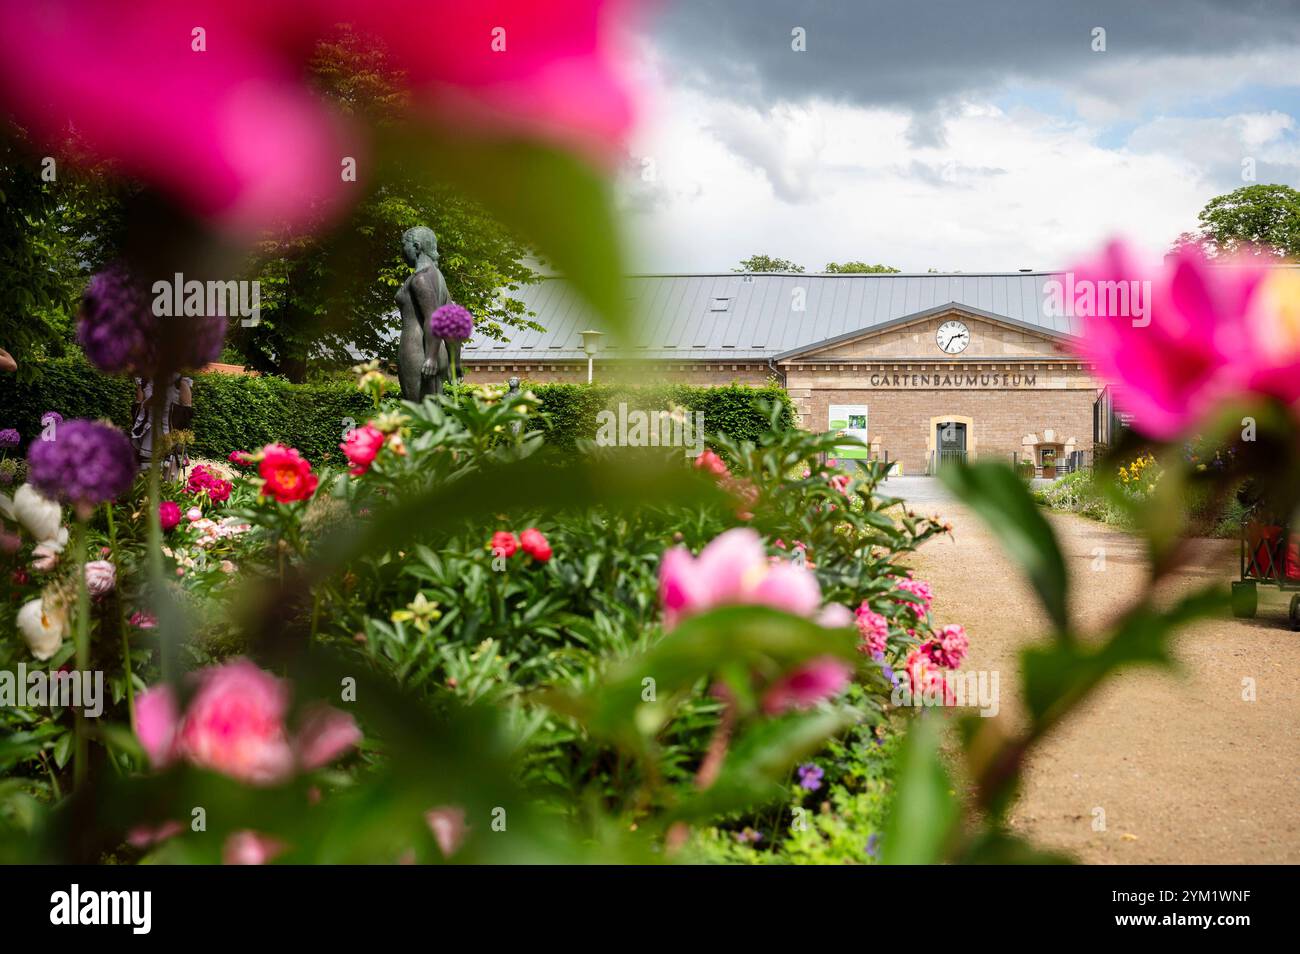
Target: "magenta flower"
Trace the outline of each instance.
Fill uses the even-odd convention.
[[[313,92],[303,77],[319,40],[333,37],[344,22],[384,45],[392,71],[407,80],[414,114],[463,135],[530,135],[611,160],[631,121],[628,98],[615,77],[603,37],[612,3],[595,0],[554,0],[544,5],[521,1],[487,4],[409,4],[393,0],[267,3],[250,0],[199,0],[182,4],[156,0],[107,5],[89,0],[68,0],[57,5],[6,3],[0,11],[0,92],[14,118],[45,143],[61,142],[70,128],[97,158],[114,160],[125,173],[149,181],[230,231],[250,238],[270,226],[310,224],[333,212],[359,192],[341,176],[343,157],[355,157],[364,171],[366,146],[347,122]]]
[[[969,639],[963,627],[959,625],[947,625],[938,631],[934,637],[920,646],[920,650],[936,665],[948,669],[956,669],[960,667],[969,650]]]
[[[862,638],[858,649],[874,658],[878,658],[886,652],[889,627],[888,619],[881,614],[871,610],[868,603],[864,601],[855,613],[857,627]]]
[[[665,551],[660,568],[660,596],[666,628],[672,628],[683,618],[723,605],[752,604],[771,606],[795,614],[809,616],[817,611],[821,600],[820,587],[810,569],[786,563],[769,563],[758,533],[748,528],[735,528],[720,534],[695,557],[682,547]]]
[[[1116,388],[1115,403],[1133,415],[1135,428],[1152,437],[1167,440],[1186,433],[1226,400],[1264,396],[1292,406],[1300,397],[1300,277],[1288,270],[1270,270],[1248,260],[1210,264],[1197,249],[1184,247],[1162,263],[1142,260],[1123,242],[1111,242],[1097,258],[1073,269],[1075,287],[1128,289],[1128,296],[1094,293],[1083,316],[1083,335],[1075,347],[1079,356],[1093,364],[1099,377]],[[1133,292],[1149,282],[1150,293],[1141,314],[1133,305]]]
[[[911,610],[920,618],[929,612],[933,599],[933,592],[930,586],[923,581],[915,580],[909,576],[902,577],[898,576],[893,577],[896,588],[911,595],[915,599],[895,598],[894,602]]]
[[[429,331],[433,336],[446,339],[464,341],[472,336],[474,324],[472,316],[468,310],[455,303],[449,303],[434,310],[429,319]]]
[[[261,865],[266,864],[285,851],[287,846],[281,840],[250,830],[242,830],[233,833],[228,837],[222,847],[222,863],[226,865]]]
[[[762,706],[765,713],[772,715],[790,710],[807,708],[825,699],[831,698],[843,691],[849,683],[852,669],[846,663],[836,658],[827,656],[812,660],[797,667],[773,684],[763,695]]]
[[[81,512],[116,499],[128,491],[137,473],[136,455],[127,437],[114,427],[94,421],[74,419],[59,426],[53,440],[34,439],[28,451],[28,481],[48,498],[70,502]]]
[[[272,784],[285,780],[297,770],[310,770],[326,764],[359,742],[361,735],[350,715],[322,706],[309,708],[296,733],[291,735],[285,721],[289,706],[289,685],[243,658],[192,673],[197,688],[187,710],[181,714],[170,686],[162,685],[149,689],[137,699],[135,731],[154,767],[164,767],[180,759],[252,784]]]

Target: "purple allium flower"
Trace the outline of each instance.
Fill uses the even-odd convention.
[[[0,448],[7,448],[16,446],[21,442],[21,437],[18,431],[12,428],[6,428],[0,431]]]
[[[429,318],[429,331],[436,337],[455,340],[467,340],[472,336],[474,324],[472,316],[468,310],[455,303],[448,303],[435,310]]]
[[[110,373],[117,373],[150,366],[153,362],[156,320],[140,287],[122,267],[110,266],[92,277],[83,295],[82,308],[77,330],[77,339],[91,363],[101,370]]]
[[[879,835],[873,832],[869,837],[866,846],[866,854],[873,858],[877,858],[879,854]]]
[[[821,786],[824,773],[823,768],[811,763],[798,766],[799,785],[809,791],[817,791]]]
[[[202,367],[220,357],[227,325],[225,317],[184,315],[161,317],[155,314],[140,285],[121,266],[111,266],[92,278],[84,294],[77,334],[78,341],[92,363],[101,370],[111,373],[133,371],[148,376],[156,372],[160,364],[168,371]]]
[[[64,418],[58,411],[50,410],[43,413],[40,418],[41,423],[44,427],[52,424],[57,425],[63,423]]]
[[[58,430],[54,440],[33,440],[28,452],[28,479],[45,497],[65,501],[83,509],[116,499],[130,488],[137,471],[136,456],[127,437],[115,427],[94,421],[78,419],[64,423]]]

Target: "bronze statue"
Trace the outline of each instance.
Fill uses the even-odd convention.
[[[431,314],[450,300],[447,284],[438,266],[437,237],[429,227],[419,226],[407,230],[402,237],[403,259],[416,270],[403,283],[395,297],[403,320],[399,345],[398,374],[402,396],[406,400],[419,401],[429,394],[442,394],[443,384],[450,380],[450,365],[447,343],[430,333],[428,325]]]

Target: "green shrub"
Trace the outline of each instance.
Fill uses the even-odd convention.
[[[776,401],[784,408],[782,421],[788,428],[796,425],[793,405],[784,389],[774,385],[755,387],[736,384],[714,387],[705,387],[679,384],[638,387],[607,385],[525,383],[521,386],[536,393],[550,421],[539,421],[532,426],[544,430],[548,444],[560,447],[573,447],[578,439],[594,439],[598,428],[597,414],[603,410],[615,410],[624,402],[630,410],[652,411],[678,406],[692,412],[702,412],[706,434],[721,433],[736,441],[756,441],[768,428],[767,417],[755,406],[757,400]]]
[[[110,418],[118,426],[128,426],[134,389],[129,379],[104,375],[98,372],[79,354],[41,362],[35,379],[20,384],[14,375],[0,375],[0,428],[15,427],[23,437],[23,453],[27,442],[35,438],[41,431],[40,417],[47,411],[56,411],[64,417]]]
[[[312,462],[340,461],[339,444],[346,430],[374,415],[370,398],[357,391],[352,375],[319,376],[297,385],[280,378],[200,373],[194,377],[194,455],[222,459],[235,449],[253,450],[275,440],[296,447]],[[703,413],[706,434],[721,433],[734,440],[755,440],[767,430],[767,418],[754,405],[759,398],[781,402],[787,427],[795,424],[794,406],[781,387],[660,385],[643,387],[603,385],[525,383],[539,398],[549,419],[536,418],[530,428],[543,430],[550,446],[572,449],[579,439],[595,439],[598,412],[626,403],[629,409],[650,411],[678,406]],[[0,379],[0,427],[16,427],[27,442],[39,434],[41,413],[53,409],[66,417],[107,417],[120,426],[128,426],[134,390],[129,378],[102,375],[79,354],[43,363],[35,381],[20,387],[11,375]]]

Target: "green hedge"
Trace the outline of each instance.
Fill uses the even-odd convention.
[[[280,378],[209,374],[195,376],[194,398],[195,455],[223,459],[233,449],[254,449],[277,440],[298,448],[308,459],[318,462],[342,460],[338,445],[346,429],[373,416],[371,403],[346,376],[294,385]],[[685,385],[631,386],[524,383],[541,399],[550,423],[537,422],[553,446],[572,447],[579,438],[595,438],[598,412],[624,402],[632,409],[648,411],[676,406],[703,413],[706,433],[722,432],[739,439],[756,439],[766,428],[767,420],[755,407],[756,398],[782,403],[786,426],[795,426],[794,409],[785,391],[775,385],[757,388],[745,386],[703,387]],[[26,442],[38,435],[40,414],[52,409],[67,417],[109,418],[120,426],[128,425],[134,388],[128,379],[100,374],[80,356],[45,361],[35,381],[19,387],[11,374],[0,377],[0,427],[17,427]]]
[[[721,432],[735,439],[756,440],[767,428],[767,419],[755,406],[758,399],[780,402],[783,408],[783,421],[787,427],[794,427],[796,420],[793,405],[784,389],[774,385],[756,387],[733,384],[728,386],[708,387],[685,385],[629,386],[535,383],[525,382],[522,386],[534,392],[542,402],[542,408],[550,417],[549,424],[537,424],[546,434],[549,445],[572,448],[578,438],[594,439],[598,428],[597,414],[603,410],[617,410],[619,403],[626,403],[629,410],[653,411],[680,405],[691,412],[702,411],[706,435]]]
[[[351,379],[329,379],[296,385],[279,378],[201,373],[193,379],[195,455],[223,459],[234,449],[255,449],[278,439],[297,447],[312,461],[342,460],[338,446],[347,427],[366,421],[373,413],[370,399],[357,391]],[[80,355],[43,362],[35,381],[19,387],[11,375],[0,377],[0,427],[17,427],[26,443],[40,433],[39,416],[51,409],[66,417],[108,418],[121,427],[129,426],[134,387],[129,378],[100,374]]]

